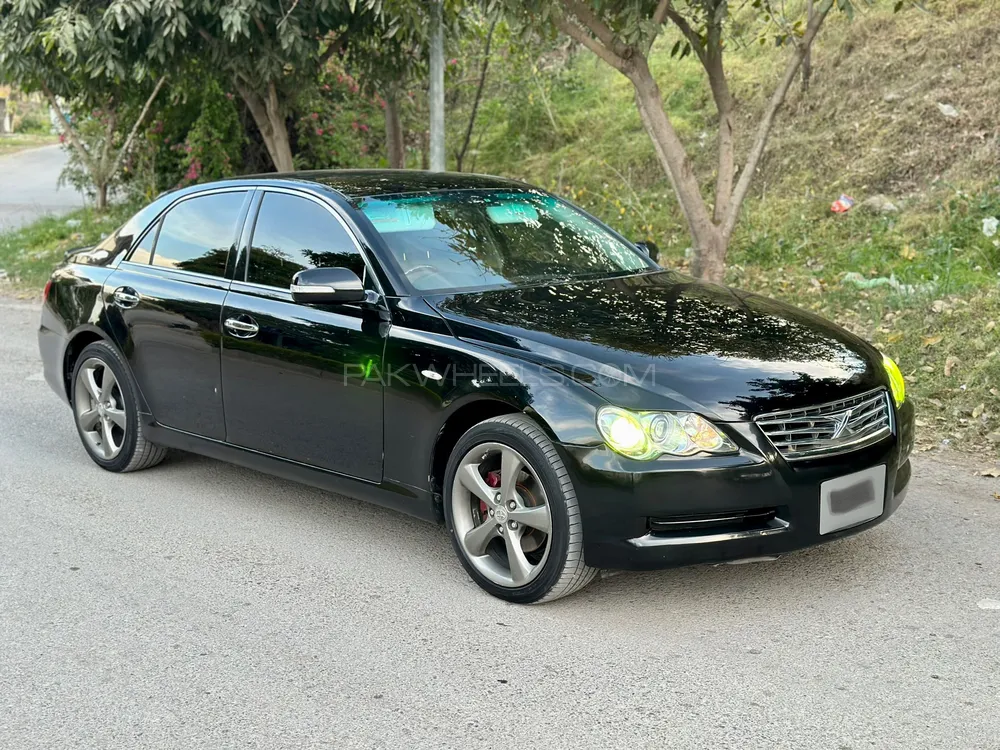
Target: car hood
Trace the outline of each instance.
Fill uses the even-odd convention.
[[[667,270],[626,277],[427,297],[459,338],[510,351],[515,349],[519,357],[583,383],[617,405],[637,409],[696,410],[723,421],[745,421],[760,413],[829,402],[886,384],[879,353],[868,344],[834,324],[808,312],[768,298],[692,280]]]

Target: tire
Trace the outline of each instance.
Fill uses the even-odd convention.
[[[74,418],[81,441],[93,461],[104,470],[122,473],[149,468],[160,463],[167,455],[166,449],[149,442],[145,436],[139,413],[137,388],[128,366],[115,348],[105,341],[91,343],[81,352],[74,367],[71,384],[71,402]],[[113,380],[108,380],[109,372]]]
[[[593,580],[599,571],[584,564],[583,528],[576,495],[568,473],[553,444],[535,422],[521,413],[488,419],[474,426],[459,439],[449,459],[444,482],[444,517],[456,552],[467,573],[481,588],[499,599],[522,604],[548,602],[575,593]],[[523,469],[517,470],[518,461],[523,462]],[[518,560],[512,565],[511,554]]]

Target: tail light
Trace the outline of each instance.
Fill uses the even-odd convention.
[[[49,297],[52,285],[52,281],[50,278],[46,283],[44,288],[43,295],[43,302],[47,301]]]

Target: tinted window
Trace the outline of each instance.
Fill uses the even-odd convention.
[[[326,208],[310,200],[280,193],[266,193],[263,199],[253,233],[247,280],[253,283],[284,288],[289,287],[294,274],[304,269],[318,267],[348,267],[361,278],[365,279],[365,266],[360,252],[348,232]]]
[[[358,204],[382,236],[409,282],[419,290],[458,290],[630,274],[651,269],[651,265],[626,243],[568,204],[548,195],[525,191],[459,191],[423,195],[365,199]]]
[[[153,244],[156,238],[159,222],[156,223],[142,238],[131,252],[128,258],[131,262],[142,264],[149,264],[151,259]]]
[[[224,277],[228,254],[236,239],[237,223],[245,197],[245,192],[228,192],[193,198],[182,202],[168,212],[162,222],[153,257],[153,265]]]

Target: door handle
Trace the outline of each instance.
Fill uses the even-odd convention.
[[[229,318],[225,320],[224,325],[229,332],[235,337],[240,338],[252,338],[258,333],[259,329],[258,325],[251,319],[247,316],[241,316],[246,319],[234,318]]]
[[[130,287],[124,286],[114,290],[113,295],[113,299],[118,306],[124,309],[128,309],[136,307],[140,301],[140,297],[138,293]]]

